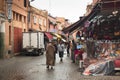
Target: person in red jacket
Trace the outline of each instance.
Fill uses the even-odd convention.
[[[82,48],[80,49],[76,49],[74,53],[75,53],[75,58],[79,57],[79,60],[83,60],[83,58],[82,54],[84,53],[84,49]]]
[[[81,61],[82,59],[83,61],[83,57],[84,49],[82,48],[80,49],[76,49],[74,53],[75,55],[75,62],[77,63]]]

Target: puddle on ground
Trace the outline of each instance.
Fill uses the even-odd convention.
[[[31,73],[38,73],[39,71],[39,69],[35,68],[33,68],[28,71]]]
[[[43,65],[41,66],[46,66],[46,64],[37,63],[36,65],[39,66]]]
[[[26,77],[23,75],[18,75],[14,76],[13,80],[22,80]]]

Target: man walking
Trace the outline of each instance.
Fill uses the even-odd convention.
[[[64,49],[64,43],[63,45],[61,41],[58,45],[58,50],[61,63],[63,61]]]

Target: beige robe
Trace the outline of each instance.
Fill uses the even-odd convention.
[[[55,64],[55,48],[51,43],[47,45],[46,54],[46,65],[54,66]]]

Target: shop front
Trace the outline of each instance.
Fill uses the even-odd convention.
[[[88,60],[84,60],[84,65],[85,69],[83,73],[85,75],[109,75],[113,73],[115,69],[120,70],[120,64],[119,66],[120,60],[120,25],[120,6],[117,4],[120,4],[120,1],[114,0],[110,0],[104,1],[105,0],[98,2],[91,11],[91,13],[90,14],[79,21],[75,23],[68,28],[64,29],[63,32],[67,33],[67,32],[71,33],[79,29],[79,31],[83,31],[85,40],[84,44],[86,45],[87,59]],[[112,9],[109,9],[110,8]]]

